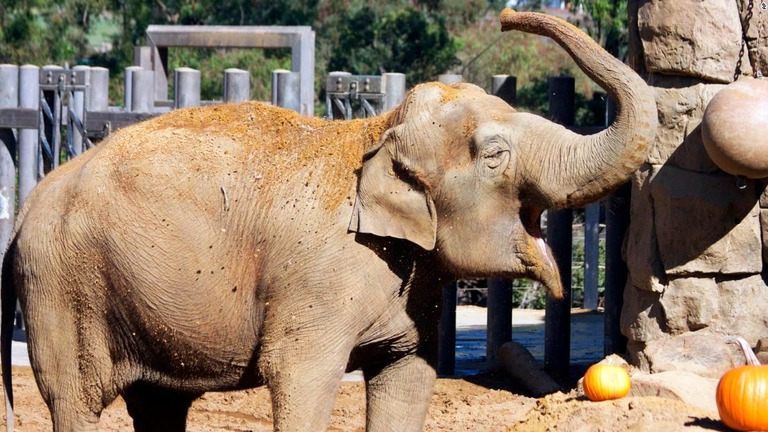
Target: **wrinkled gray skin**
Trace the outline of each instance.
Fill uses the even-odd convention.
[[[190,403],[203,393],[268,385],[272,395],[275,431],[325,431],[342,374],[358,367],[364,371],[367,394],[367,431],[417,431],[422,429],[435,377],[436,334],[442,285],[459,277],[529,278],[543,282],[554,296],[561,294],[558,272],[537,228],[539,216],[546,208],[577,206],[600,198],[622,183],[643,161],[656,128],[654,99],[643,81],[572,26],[542,15],[504,13],[504,29],[517,28],[554,37],[618,102],[620,113],[611,129],[591,137],[578,136],[540,117],[518,112],[476,86],[427,84],[415,87],[395,111],[377,118],[350,122],[322,122],[251,103],[178,111],[120,131],[102,144],[47,176],[26,202],[2,268],[3,373],[7,390],[12,310],[17,294],[26,317],[31,364],[57,431],[94,431],[103,407],[122,394],[137,431],[182,431]]]

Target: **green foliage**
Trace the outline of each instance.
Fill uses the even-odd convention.
[[[494,17],[476,23],[459,34],[459,38],[462,48],[458,55],[461,62],[461,72],[465,79],[490,91],[490,77],[497,74],[507,74],[516,76],[518,86],[516,108],[546,116],[548,112],[548,77],[566,75],[576,77],[576,92],[575,99],[576,111],[575,126],[602,125],[604,116],[604,99],[597,86],[577,66],[564,50],[550,40],[519,32],[500,33]]]
[[[189,67],[201,71],[201,100],[221,100],[223,96],[223,71],[229,68],[237,68],[249,71],[251,76],[251,98],[255,100],[269,100],[271,96],[271,79],[272,71],[278,69],[290,69],[291,55],[289,50],[277,50],[268,56],[264,50],[236,49],[209,49],[178,48],[169,50],[169,68],[173,70],[179,67]],[[168,91],[173,94],[172,86]]]
[[[25,63],[50,64],[73,63],[75,59],[84,56],[88,50],[86,35],[89,30],[92,16],[104,10],[105,2],[101,0],[79,0],[57,1],[45,0],[13,1],[3,0],[0,4],[0,62],[19,64]]]
[[[589,34],[602,46],[609,52],[618,58],[622,58],[626,57],[627,36],[627,0],[573,0],[571,3],[571,10],[576,11],[583,9],[589,19],[582,23],[575,24],[581,24],[586,27]]]
[[[458,48],[449,33],[441,16],[432,14],[426,11],[413,8],[401,8],[380,12],[368,5],[339,19],[337,42],[334,55],[328,59],[328,70],[341,70],[359,74],[379,74],[387,72],[407,72],[409,81],[416,83],[436,79],[437,75],[458,63],[455,54]]]

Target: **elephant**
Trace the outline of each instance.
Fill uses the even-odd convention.
[[[342,121],[311,118],[256,102],[179,109],[117,131],[101,143],[46,175],[23,205],[2,266],[2,362],[9,418],[13,413],[9,361],[13,310],[17,298],[26,319],[29,355],[38,387],[50,410],[55,431],[96,431],[102,409],[121,395],[137,431],[183,431],[190,404],[203,393],[267,386],[271,394],[274,431],[315,431],[327,429],[336,392],[345,371],[362,369],[366,391],[366,431],[419,431],[423,427],[436,375],[437,330],[443,285],[460,277],[529,278],[541,282],[553,297],[563,297],[559,273],[540,231],[540,216],[545,209],[572,207],[598,200],[626,181],[646,158],[657,127],[655,98],[643,80],[574,26],[545,14],[502,12],[502,30],[518,29],[547,36],[568,50],[579,66],[615,98],[619,111],[613,124],[598,134],[582,136],[535,114],[518,111],[472,84],[423,83],[413,87],[398,106],[373,118]]]

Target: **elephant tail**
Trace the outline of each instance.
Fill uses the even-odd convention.
[[[11,372],[12,368],[11,351],[16,311],[17,297],[14,281],[13,258],[15,247],[15,243],[11,243],[3,259],[2,271],[0,282],[0,363],[2,367],[2,375],[5,399],[6,413],[6,432],[13,432],[14,428],[13,393]]]

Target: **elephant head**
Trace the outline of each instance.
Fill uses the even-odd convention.
[[[539,226],[540,216],[545,209],[577,207],[602,198],[624,182],[645,160],[656,131],[657,115],[654,96],[644,81],[629,68],[606,52],[590,38],[571,24],[550,16],[534,13],[517,13],[507,9],[501,14],[502,30],[517,29],[550,37],[567,50],[581,68],[616,100],[618,113],[611,127],[595,135],[583,136],[536,115],[516,111],[501,100],[472,85],[464,84],[448,86],[437,83],[422,84],[411,90],[402,104],[389,115],[389,127],[380,141],[366,151],[350,229],[359,232],[405,239],[436,253],[456,277],[528,278],[542,282],[554,297],[562,297],[560,277],[551,252],[543,240]]]

